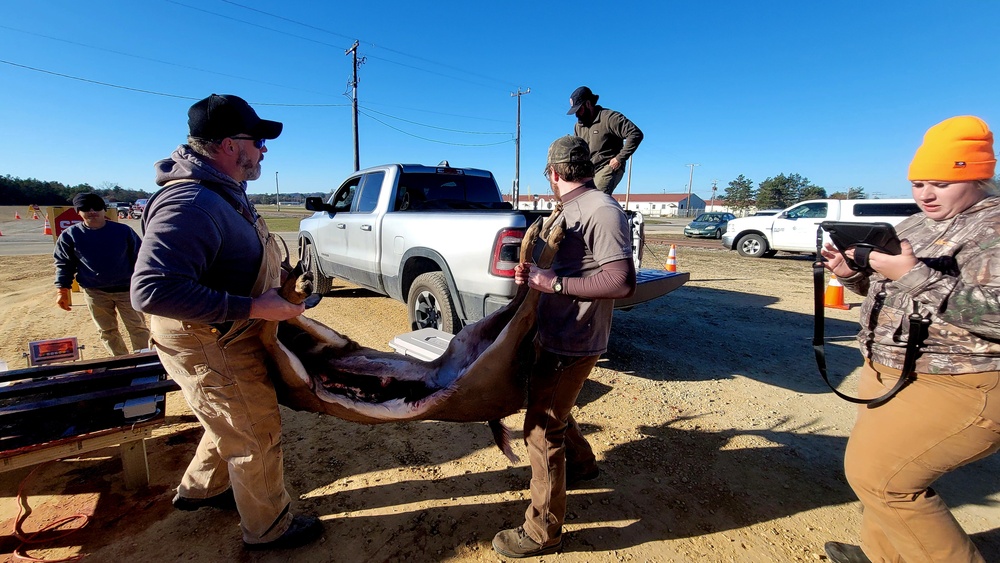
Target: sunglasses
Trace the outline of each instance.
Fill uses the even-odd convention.
[[[80,207],[76,209],[79,212],[103,211],[105,209],[100,209],[92,207]]]
[[[265,145],[266,139],[256,139],[252,137],[244,136],[233,136],[232,139],[245,140],[252,140],[254,147],[258,149],[262,149]]]

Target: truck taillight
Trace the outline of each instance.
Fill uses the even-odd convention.
[[[490,271],[492,275],[504,277],[513,277],[515,268],[519,262],[519,258],[521,242],[524,236],[524,229],[510,228],[501,230],[498,234],[493,247]]]

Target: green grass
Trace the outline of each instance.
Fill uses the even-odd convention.
[[[290,207],[283,206],[279,209],[273,205],[257,205],[256,208],[259,214],[264,217],[270,231],[277,232],[298,232],[300,220],[313,214],[313,212],[307,210],[302,207]]]

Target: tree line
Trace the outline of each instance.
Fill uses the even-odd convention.
[[[838,191],[828,195],[826,189],[813,184],[805,177],[795,173],[786,175],[783,173],[773,177],[769,177],[758,185],[755,186],[753,181],[742,174],[728,184],[722,197],[731,210],[743,214],[752,208],[761,209],[784,209],[801,201],[813,199],[863,199],[867,197],[863,187],[851,187],[843,191]]]
[[[70,206],[74,195],[81,193],[96,193],[109,202],[124,202],[133,203],[137,200],[151,197],[153,192],[126,188],[110,183],[106,183],[96,188],[87,184],[68,185],[54,181],[43,181],[32,178],[18,178],[8,175],[0,176],[0,205],[29,205],[34,204],[42,206]],[[276,203],[276,194],[249,194],[250,202],[256,205],[267,205]],[[323,193],[281,193],[281,202],[304,202],[306,196],[323,196]]]

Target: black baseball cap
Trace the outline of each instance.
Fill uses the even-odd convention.
[[[106,209],[106,205],[102,197],[94,193],[77,193],[72,200],[73,207],[78,210],[83,209],[104,210]]]
[[[237,95],[212,95],[192,105],[188,113],[189,134],[193,137],[210,140],[218,140],[237,135],[244,134],[257,139],[276,139],[280,134],[284,125],[280,122],[261,119],[250,105]]]
[[[586,101],[589,100],[596,104],[599,97],[598,95],[594,95],[590,88],[586,86],[582,86],[574,90],[570,98],[571,107],[567,113],[567,115],[574,115]]]

